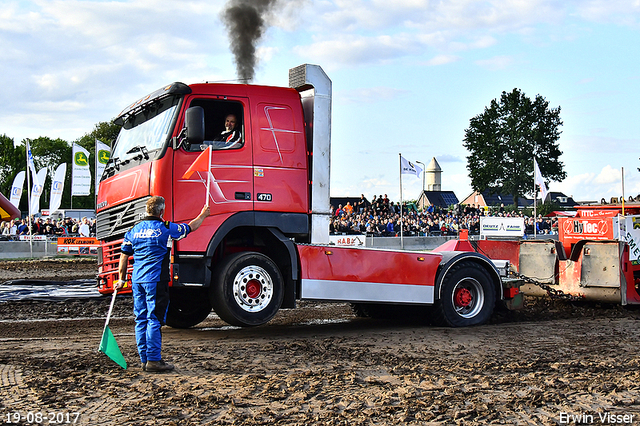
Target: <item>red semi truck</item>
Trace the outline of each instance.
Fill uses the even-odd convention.
[[[303,65],[289,71],[290,87],[208,83],[187,85],[175,82],[141,99],[123,110],[115,120],[122,127],[99,187],[97,211],[97,236],[100,242],[98,286],[102,293],[112,293],[124,233],[145,214],[145,202],[153,194],[166,198],[166,220],[186,223],[197,215],[208,196],[212,215],[188,238],[174,242],[171,251],[171,300],[166,324],[176,327],[189,327],[203,321],[213,309],[224,321],[240,327],[266,324],[281,308],[294,308],[297,300],[345,301],[353,303],[359,313],[379,312],[387,307],[406,306],[399,311],[428,310],[436,323],[451,326],[468,326],[486,322],[498,302],[508,302],[518,295],[505,278],[508,262],[493,260],[477,252],[456,251],[427,253],[334,247],[329,244],[329,196],[331,109],[331,81],[319,66]],[[231,146],[217,139],[229,114],[234,114],[243,138]],[[213,148],[211,169],[184,178],[185,172],[207,147]]]

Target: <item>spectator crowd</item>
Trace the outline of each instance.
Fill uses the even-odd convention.
[[[377,236],[400,236],[401,228],[404,236],[432,236],[455,235],[462,229],[467,229],[472,236],[480,233],[480,217],[485,216],[512,217],[524,217],[525,221],[525,234],[534,234],[534,225],[536,234],[550,234],[557,233],[557,219],[526,217],[522,213],[508,212],[503,205],[498,208],[488,210],[477,208],[474,204],[452,209],[443,209],[431,206],[424,210],[418,211],[414,204],[403,204],[401,217],[400,204],[389,200],[387,195],[374,196],[370,203],[362,193],[359,200],[353,203],[349,202],[345,205],[331,206],[332,218],[330,222],[330,234],[363,234]]]
[[[74,236],[79,237],[94,237],[96,234],[96,220],[84,217],[80,220],[70,218],[66,218],[58,220],[48,217],[41,217],[31,218],[31,235],[44,235],[52,237]],[[29,220],[25,219],[15,219],[14,221],[0,222],[0,235],[5,239],[18,239],[20,235],[30,235]]]
[[[514,217],[524,217],[526,234],[534,234],[534,225],[537,234],[557,234],[557,219],[526,217],[520,212],[507,212],[503,205],[498,208],[486,210],[471,204],[463,208],[443,209],[431,206],[419,212],[414,204],[404,204],[402,208],[402,218],[400,212],[400,204],[389,200],[387,195],[373,196],[372,201],[368,201],[363,194],[358,201],[344,205],[331,206],[330,234],[352,234],[382,236],[400,236],[402,223],[404,236],[456,236],[461,229],[467,229],[472,236],[480,233],[480,217],[485,216]],[[31,220],[31,231],[32,235],[94,237],[96,233],[96,220],[84,217],[80,220],[68,218],[58,220],[48,217],[38,217]],[[29,219],[16,219],[9,222],[0,222],[0,235],[7,239],[16,239],[21,235],[29,235]]]

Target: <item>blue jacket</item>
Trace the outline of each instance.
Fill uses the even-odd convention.
[[[178,224],[167,221],[163,222],[160,218],[150,216],[145,218],[132,227],[125,235],[121,248],[122,254],[133,255],[134,261],[132,282],[156,282],[169,280],[169,259],[172,240],[178,240],[187,236],[191,230],[187,224]]]

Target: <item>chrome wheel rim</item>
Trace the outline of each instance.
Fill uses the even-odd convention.
[[[239,307],[247,312],[258,312],[266,308],[273,298],[274,287],[273,282],[270,276],[263,268],[253,265],[245,267],[238,272],[233,282],[233,292],[234,298]]]

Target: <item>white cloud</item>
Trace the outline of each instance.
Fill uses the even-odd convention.
[[[606,165],[600,172],[593,180],[593,183],[598,184],[604,184],[621,183],[621,170],[612,168],[610,165]]]
[[[0,11],[0,72],[5,80],[13,82],[4,88],[4,95],[13,101],[0,103],[0,131],[20,140],[27,135],[9,134],[11,128],[25,129],[17,125],[28,117],[32,133],[49,134],[59,131],[54,126],[66,126],[70,129],[66,139],[78,138],[83,134],[71,135],[77,124],[87,120],[91,123],[110,120],[122,107],[135,98],[173,80],[177,73],[181,79],[214,80],[216,69],[208,65],[208,58],[221,52],[228,54],[226,35],[218,21],[218,7],[205,1],[165,2],[155,0],[117,1],[37,0],[10,3]],[[33,117],[34,112],[47,111],[48,119]],[[84,132],[91,131],[91,124]]]
[[[480,66],[487,69],[495,71],[496,70],[502,70],[507,68],[511,66],[514,62],[513,58],[509,56],[502,55],[500,56],[495,56],[491,58],[476,61],[475,63]]]
[[[331,68],[331,65],[339,64],[343,65],[379,64],[391,59],[399,58],[413,52],[419,52],[422,46],[410,34],[390,35],[379,35],[372,37],[348,34],[337,38],[315,42],[307,46],[298,46],[294,48],[294,52],[303,57],[310,58],[319,63],[328,64],[326,68]]]
[[[432,58],[428,61],[427,60],[427,64],[432,66],[443,65],[461,60],[459,56],[451,55],[439,55]]]
[[[612,197],[622,197],[622,181],[621,170],[615,168],[610,165],[605,165],[599,172],[587,173],[583,173],[567,177],[563,182],[551,182],[550,187],[550,191],[558,191],[570,196],[577,196],[576,201],[599,201],[603,198],[608,201]],[[635,169],[631,171],[625,170],[625,197],[640,195],[640,179]]]
[[[528,43],[539,45],[542,41],[537,27],[541,25],[553,25],[561,31],[574,31],[566,28],[566,21],[580,15],[584,19],[600,21],[619,20],[622,14],[628,13],[627,21],[637,22],[640,11],[637,2],[598,0],[587,1],[571,0],[560,2],[553,0],[497,0],[487,1],[473,0],[451,1],[404,0],[391,3],[383,0],[336,0],[320,2],[302,13],[301,17],[315,38],[310,44],[300,43],[294,51],[300,55],[313,58],[334,68],[347,65],[378,63],[388,60],[431,52],[432,59],[428,65],[440,65],[442,60],[452,60],[455,51],[484,49],[497,45],[505,35],[516,34]],[[508,58],[503,56],[480,62],[491,69],[503,69],[510,64]]]

